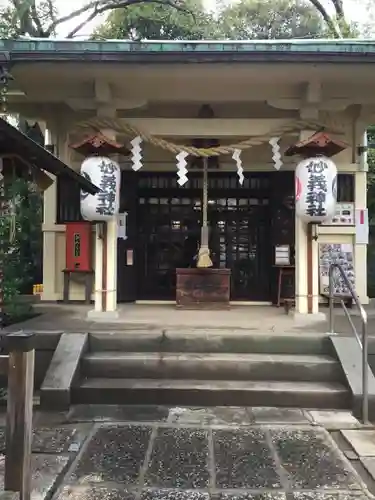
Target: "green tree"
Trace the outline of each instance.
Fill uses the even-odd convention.
[[[239,0],[241,1],[224,8],[221,12],[219,18],[219,30],[226,39],[246,39],[250,40],[257,39],[277,39],[300,38],[317,38],[327,36],[328,32],[321,18],[314,8],[308,2],[301,0]]]
[[[353,28],[351,24],[347,19],[345,15],[344,4],[344,0],[308,0],[321,16],[324,21],[331,36],[335,38],[340,38],[352,36],[352,30]]]
[[[94,36],[96,38],[131,39],[132,40],[150,39],[157,40],[192,40],[207,39],[212,38],[212,30],[216,29],[216,25],[211,14],[205,11],[201,0],[186,0],[184,4],[186,11],[176,10],[172,6],[146,2],[131,6],[125,9],[119,9],[111,12],[101,27],[95,31]]]
[[[178,40],[207,39],[211,40],[220,39],[235,40],[254,39],[313,38],[327,36],[327,31],[320,16],[308,2],[301,0],[242,0],[238,3],[229,6],[223,5],[216,16],[204,10],[201,0],[188,0],[185,5],[189,13],[177,11],[171,7],[146,3],[111,12],[105,22],[95,33],[95,37],[139,40],[156,39]]]
[[[21,293],[31,293],[35,278],[38,273],[41,262],[42,248],[42,233],[41,229],[42,219],[42,197],[35,185],[25,180],[10,176],[5,179],[3,195],[3,209],[6,215],[0,218],[1,265],[3,273],[3,284],[4,304],[7,320],[12,322],[29,313],[30,306],[19,298]]]
[[[66,38],[72,38],[88,23],[104,13],[144,3],[152,3],[170,6],[179,11],[185,12],[184,2],[179,0],[89,0],[84,5],[72,10],[69,14],[63,16],[59,16],[55,0],[5,0],[0,7],[0,35],[9,38],[14,38],[26,35],[33,37],[44,38],[48,38],[55,35],[58,29],[66,23],[76,20],[77,22],[73,29],[71,29]],[[83,18],[83,22],[78,20]]]
[[[63,16],[59,16],[55,0],[3,0],[0,10],[0,36],[16,38],[25,35],[42,38],[47,38],[54,35],[65,23],[77,20],[76,26],[68,33],[67,38],[72,38],[78,34],[87,23],[91,21],[101,14],[132,9],[133,14],[125,15],[125,25],[124,32],[129,27],[128,31],[134,39],[137,26],[143,31],[152,33],[148,21],[154,12],[157,25],[161,26],[159,32],[162,39],[167,39],[169,29],[170,36],[174,36],[175,29],[172,25],[173,18],[178,24],[182,18],[187,26],[180,25],[188,40],[194,37],[198,39],[208,36],[212,39],[217,39],[226,35],[231,36],[231,30],[224,24],[224,32],[218,28],[211,15],[204,12],[200,0],[89,0],[83,5]],[[356,36],[359,32],[345,15],[345,0],[305,0],[323,22],[328,36],[339,38]],[[284,24],[288,35],[291,29],[303,34],[307,31],[307,36],[315,36],[314,25],[317,18],[315,14],[311,24],[300,18],[306,5],[300,0],[289,0],[290,10],[285,12],[289,21]],[[283,24],[278,13],[279,1],[252,2],[248,2],[259,7],[264,3],[268,5],[269,11],[262,7],[261,20],[266,21],[268,15],[275,26]],[[246,30],[237,19],[236,23],[242,33],[246,33]],[[164,6],[170,7],[174,14],[166,14],[169,9],[164,10]],[[228,8],[232,13],[236,14],[236,6]],[[262,34],[261,38],[265,37],[266,28],[264,26]],[[136,16],[137,12],[141,17],[139,24]],[[275,32],[282,33],[281,25]],[[371,0],[363,0],[369,2],[370,11],[372,7]],[[167,17],[171,23],[163,24]],[[276,29],[270,29],[270,37]],[[242,10],[247,1],[242,1]],[[254,13],[254,6],[249,10]],[[158,6],[155,12],[153,6]],[[221,11],[226,12],[225,6]],[[118,17],[123,18],[122,12]],[[138,10],[138,6],[145,7]],[[180,19],[179,13],[183,14]],[[114,22],[112,18],[110,24]]]

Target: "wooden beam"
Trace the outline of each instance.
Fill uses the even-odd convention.
[[[111,102],[112,98],[112,90],[110,85],[108,81],[103,80],[99,79],[95,79],[94,84],[94,92],[95,100],[97,103],[104,104],[108,104]]]
[[[64,100],[71,109],[79,111],[86,110],[94,110],[98,108],[98,104],[103,104],[103,101],[98,101],[93,98],[68,98]],[[110,101],[104,101],[104,103],[110,103],[114,107],[119,110],[124,110],[135,109],[143,107],[147,105],[147,99],[134,99],[114,98]]]
[[[9,358],[8,355],[0,355],[0,375],[4,376],[5,374],[5,377],[8,373]]]
[[[123,121],[135,127],[152,135],[164,137],[189,137],[193,138],[202,137],[222,137],[226,136],[233,137],[246,137],[256,135],[262,135],[274,130],[281,126],[291,122],[293,118],[273,119],[218,119],[214,118],[207,120],[202,120],[194,118],[183,119],[155,118],[129,118]]]
[[[319,120],[319,112],[321,108],[322,91],[322,87],[321,82],[315,78],[310,81],[304,84],[303,88],[300,111],[300,115],[301,119],[312,120]]]
[[[272,107],[276,109],[285,110],[297,110],[304,106],[303,105],[300,98],[273,98],[267,100],[267,104]],[[347,98],[329,98],[331,99],[322,100],[319,105],[319,109],[326,111],[343,111],[352,104],[351,100]]]
[[[314,79],[307,82],[304,84],[303,99],[305,103],[312,104],[318,104],[321,102],[322,98],[322,86],[321,81],[317,80],[319,79]]]

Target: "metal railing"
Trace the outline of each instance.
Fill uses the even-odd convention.
[[[331,335],[335,333],[335,326],[334,303],[335,299],[339,299],[347,318],[352,328],[354,334],[360,346],[362,353],[362,417],[363,423],[368,423],[369,412],[368,389],[368,339],[367,318],[367,314],[361,303],[359,298],[344,271],[342,267],[339,263],[334,263],[330,265],[329,272],[329,326]],[[340,296],[334,294],[334,278],[335,270],[339,272],[349,292],[359,311],[361,320],[361,336],[358,332],[357,329],[343,300]]]

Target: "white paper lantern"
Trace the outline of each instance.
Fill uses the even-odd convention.
[[[110,158],[98,156],[85,158],[81,166],[81,174],[102,190],[95,195],[91,195],[81,190],[80,204],[81,214],[84,219],[90,221],[104,221],[113,219],[119,213],[120,187],[121,172],[118,164]]]
[[[296,213],[304,222],[323,222],[332,218],[335,213],[337,194],[337,169],[333,161],[326,157],[315,157],[306,159],[300,162],[296,168],[295,179]]]

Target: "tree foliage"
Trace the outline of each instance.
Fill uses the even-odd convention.
[[[250,40],[255,39],[278,39],[301,38],[318,38],[323,36],[327,36],[327,31],[322,20],[316,11],[308,2],[299,0],[241,0],[240,2],[230,5],[222,10],[219,17],[219,26],[224,38],[229,39],[246,39]]]
[[[277,0],[273,2],[269,0],[242,0],[239,5],[221,8],[219,19],[203,9],[201,0],[89,0],[66,15],[60,16],[56,7],[56,0],[3,0],[3,5],[0,9],[0,36],[15,38],[25,36],[48,38],[56,34],[64,24],[77,22],[67,35],[67,39],[76,36],[85,25],[104,13],[109,13],[109,17],[103,28],[95,34],[102,37],[109,32],[126,33],[133,39],[138,39],[140,33],[145,33],[147,38],[157,37],[163,39],[181,39],[183,34],[186,39],[219,38],[231,38],[234,33],[242,34],[241,39],[248,37],[265,38],[290,38],[291,31],[297,37],[317,36],[321,31],[317,32],[319,21],[324,24],[326,35],[338,38],[355,36],[357,32],[354,25],[345,17],[345,0]],[[261,21],[261,27],[255,27],[256,21]],[[124,28],[120,28],[122,20]]]
[[[44,38],[48,38],[56,34],[59,28],[68,22],[71,23],[76,20],[74,28],[68,33],[67,38],[72,38],[88,23],[93,20],[98,16],[117,9],[121,9],[144,3],[152,3],[170,6],[177,10],[186,11],[182,0],[93,0],[85,2],[84,5],[72,10],[69,14],[63,16],[59,16],[55,0],[6,0],[6,5],[0,8],[0,33],[6,36],[15,38],[26,35],[33,37]]]
[[[141,40],[153,39],[168,40],[217,39],[238,40],[296,38],[315,38],[327,36],[327,31],[320,16],[308,2],[301,0],[242,0],[232,5],[223,5],[215,17],[211,12],[206,12],[200,0],[187,0],[186,5],[188,12],[177,11],[169,6],[155,5],[146,3],[111,12],[106,21],[93,35],[97,38],[111,38]]]
[[[100,28],[95,31],[94,38],[128,39],[135,40],[147,39],[152,40],[189,40],[210,39],[212,36],[212,29],[217,27],[211,14],[205,11],[201,0],[185,0],[186,11],[177,10],[170,5],[154,4],[146,2],[131,6],[125,9],[119,9],[110,13],[107,19]]]
[[[42,249],[42,234],[41,230],[42,216],[42,198],[36,186],[24,179],[10,178],[5,184],[4,197],[7,216],[0,218],[0,236],[2,248],[3,263],[1,263],[4,275],[3,280],[5,309],[8,321],[13,321],[28,312],[28,305],[17,300],[21,293],[31,293],[35,278],[40,272]]]

